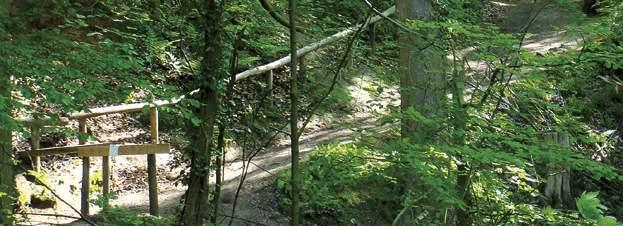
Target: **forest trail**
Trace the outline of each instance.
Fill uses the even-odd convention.
[[[235,216],[239,219],[234,220],[234,225],[287,225],[289,219],[282,214],[288,211],[278,211],[277,197],[274,185],[274,174],[283,169],[289,167],[290,160],[289,155],[289,148],[287,140],[285,145],[272,148],[261,154],[251,168],[252,172],[241,191]],[[499,2],[500,6],[507,7],[507,13],[503,15],[499,25],[504,32],[518,32],[536,15],[536,17],[530,26],[524,44],[524,48],[535,53],[545,53],[551,51],[558,51],[565,48],[576,48],[576,37],[569,35],[563,27],[577,22],[571,12],[553,4],[543,3],[534,4],[528,0],[522,1],[508,1],[513,3],[505,3]],[[308,154],[317,145],[329,142],[347,142],[355,137],[357,133],[355,131],[373,127],[377,120],[370,111],[383,109],[375,109],[357,109],[352,119],[347,119],[356,123],[355,128],[339,129],[323,129],[307,133],[301,140],[302,152]],[[363,76],[349,88],[355,101],[374,108],[375,104],[399,106],[399,98],[397,87],[387,88],[386,95],[378,96],[371,95],[364,87],[374,82],[368,77]],[[234,195],[237,179],[226,183],[223,192],[223,207],[230,212],[231,204],[229,198]],[[234,163],[228,169],[229,174],[236,174],[241,167],[240,163]],[[534,11],[540,11],[537,16]],[[270,173],[263,171],[267,169]]]
[[[576,42],[577,38],[567,33],[563,27],[579,22],[573,18],[579,18],[571,12],[556,5],[547,2],[534,4],[528,0],[522,0],[509,3],[500,2],[496,3],[505,9],[506,13],[498,24],[503,31],[510,32],[519,32],[536,14],[536,17],[529,28],[523,48],[535,53],[545,53],[551,51],[559,51],[566,48],[577,48]],[[258,223],[266,225],[287,225],[289,219],[281,213],[288,211],[278,211],[277,197],[274,185],[274,174],[283,169],[289,167],[290,160],[289,155],[289,148],[287,140],[285,145],[273,148],[257,157],[256,165],[251,168],[251,177],[246,181],[239,198],[239,204],[236,209],[236,219],[233,225],[257,225]],[[384,95],[378,96],[370,95],[364,87],[374,82],[363,76],[349,88],[356,102],[368,105],[369,109],[357,109],[350,121],[357,122],[355,128],[339,129],[323,129],[306,134],[301,140],[301,151],[307,155],[317,145],[329,142],[347,142],[356,136],[358,130],[374,127],[377,119],[369,112],[377,110],[383,110],[375,106],[399,105],[399,95],[396,87],[387,88]],[[231,205],[228,198],[234,196],[236,183],[229,181],[225,186],[223,192],[225,209],[230,211]],[[229,174],[236,173],[236,167],[241,168],[240,163],[230,165]],[[269,173],[263,170],[268,169]]]
[[[288,139],[277,141],[278,145],[267,149],[255,157],[249,169],[249,173],[240,192],[234,217],[234,225],[287,225],[289,218],[282,213],[288,212],[279,208],[275,186],[275,175],[290,165],[290,152]],[[529,22],[534,14],[534,9],[543,8],[530,27],[524,48],[535,53],[539,53],[577,47],[576,42],[577,38],[570,35],[561,27],[575,23],[577,17],[570,12],[556,5],[540,3],[534,4],[529,0],[514,1],[507,0],[494,2],[504,14],[499,24],[502,30],[508,32],[516,32],[521,30],[523,26]],[[328,126],[316,124],[310,127],[301,138],[301,151],[304,158],[319,145],[329,143],[348,142],[353,140],[359,131],[375,127],[377,119],[372,112],[384,109],[377,106],[399,105],[399,98],[397,87],[388,87],[382,95],[373,95],[365,88],[373,83],[370,77],[363,75],[352,81],[352,85],[349,89],[354,101],[367,107],[359,109],[355,109],[351,117],[335,120],[357,125],[351,128],[339,128],[343,125]],[[225,180],[221,197],[221,214],[230,215],[242,168],[242,161],[232,161],[226,165]],[[186,186],[176,186],[169,180],[159,180],[161,214],[165,216],[173,213],[186,189]],[[148,198],[146,187],[141,187],[130,192],[121,192],[113,204],[133,209],[143,213],[148,213]],[[130,173],[135,172],[145,166],[143,157],[118,158],[115,170]],[[158,159],[158,171],[162,177],[174,176],[177,172],[170,172],[171,167],[167,165],[172,159],[172,155],[160,155]],[[70,200],[80,200],[76,192],[62,191],[62,195]],[[64,208],[54,213],[73,215],[71,211]],[[79,166],[66,172],[79,176]],[[227,217],[221,217],[224,223],[228,223]],[[63,180],[71,181],[70,177]],[[77,202],[72,205],[79,206]],[[133,135],[144,133],[144,131]]]
[[[505,9],[506,13],[498,24],[503,32],[510,32],[517,33],[522,31],[528,25],[526,38],[523,44],[523,48],[531,52],[538,53],[554,52],[569,48],[577,48],[577,44],[578,36],[571,34],[565,30],[565,26],[576,25],[580,23],[583,16],[580,12],[571,11],[572,9],[563,8],[550,0],[542,1],[531,1],[527,0],[515,1],[506,0],[495,3]]]

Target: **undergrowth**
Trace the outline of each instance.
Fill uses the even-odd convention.
[[[139,214],[132,210],[128,208],[118,206],[110,205],[110,201],[117,198],[113,195],[108,196],[99,196],[96,200],[92,200],[94,204],[102,208],[102,211],[97,215],[95,219],[98,224],[109,226],[156,226],[175,225],[175,220],[171,217],[161,217],[146,215]]]

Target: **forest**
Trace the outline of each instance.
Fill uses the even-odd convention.
[[[19,225],[179,225],[183,226],[218,225],[343,225],[358,226],[455,225],[459,226],[502,225],[570,225],[623,226],[623,0],[24,0],[0,0],[0,226]]]

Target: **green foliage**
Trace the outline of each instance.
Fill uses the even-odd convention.
[[[581,196],[576,199],[576,204],[579,211],[582,216],[586,219],[591,220],[595,222],[600,226],[619,226],[623,225],[618,223],[616,218],[609,216],[604,216],[603,211],[608,209],[606,206],[602,205],[597,197],[600,192],[583,192]]]
[[[331,216],[337,216],[341,221],[346,222],[353,217],[359,218],[359,212],[351,210],[359,208],[365,208],[366,204],[374,206],[381,205],[381,201],[392,196],[390,190],[393,179],[382,172],[390,165],[386,162],[375,160],[373,151],[353,144],[320,146],[310,157],[308,161],[301,164],[301,193],[302,207],[306,215]],[[276,183],[277,187],[288,195],[290,191],[290,171],[285,171],[279,174]],[[280,200],[286,205],[290,204],[288,198],[284,197]]]
[[[92,172],[89,178],[89,184],[90,182],[89,190],[91,193],[96,192],[101,192],[103,183],[103,172],[101,171],[97,171],[93,173]]]
[[[98,196],[97,200],[93,200],[94,204],[102,208],[102,211],[97,215],[96,219],[98,224],[114,226],[124,226],[128,225],[145,226],[158,226],[173,225],[174,221],[172,217],[165,218],[161,217],[156,217],[148,215],[140,215],[130,209],[122,207],[116,206],[110,206],[110,201],[117,198],[113,195],[106,196]]]

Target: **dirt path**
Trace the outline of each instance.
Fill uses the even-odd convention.
[[[542,0],[536,1],[526,0],[512,1],[507,0],[503,1],[494,1],[503,8],[507,8],[507,12],[498,24],[503,32],[519,33],[528,26],[527,35],[523,48],[535,53],[545,53],[549,51],[557,51],[561,49],[572,48],[576,48],[578,39],[577,35],[571,34],[565,30],[565,26],[579,25],[583,16],[580,12],[573,11],[573,5],[568,8],[564,8],[558,5],[552,0]]]
[[[576,24],[573,14],[553,4],[545,2],[534,4],[527,0],[510,3],[499,3],[508,7],[508,13],[499,24],[503,31],[510,32],[520,31],[536,14],[536,17],[528,29],[529,34],[525,42],[524,48],[532,52],[544,53],[550,51],[556,51],[562,48],[575,48],[577,37],[572,36],[565,32],[564,26]],[[256,166],[252,167],[253,173],[242,190],[235,217],[246,220],[235,220],[233,225],[255,225],[259,224],[270,225],[287,225],[288,221],[277,208],[277,202],[273,185],[275,179],[273,175],[279,171],[288,167],[290,162],[288,146],[274,148],[257,158]],[[305,136],[302,140],[302,151],[307,155],[316,145],[328,142],[347,142],[355,132],[350,129],[330,129],[321,130]],[[396,106],[399,104],[396,88],[391,89],[394,95],[384,96],[370,96],[363,86],[372,84],[370,80],[363,79],[359,81],[359,86],[355,85],[350,87],[351,94],[358,103],[373,107],[375,102],[385,106],[389,104]],[[355,119],[361,121],[357,124],[360,129],[374,125],[375,119],[368,111],[380,109],[361,109],[355,113]],[[224,189],[223,207],[227,210],[231,209],[230,199],[235,191],[236,184],[227,183]],[[270,173],[262,170],[267,169]]]

